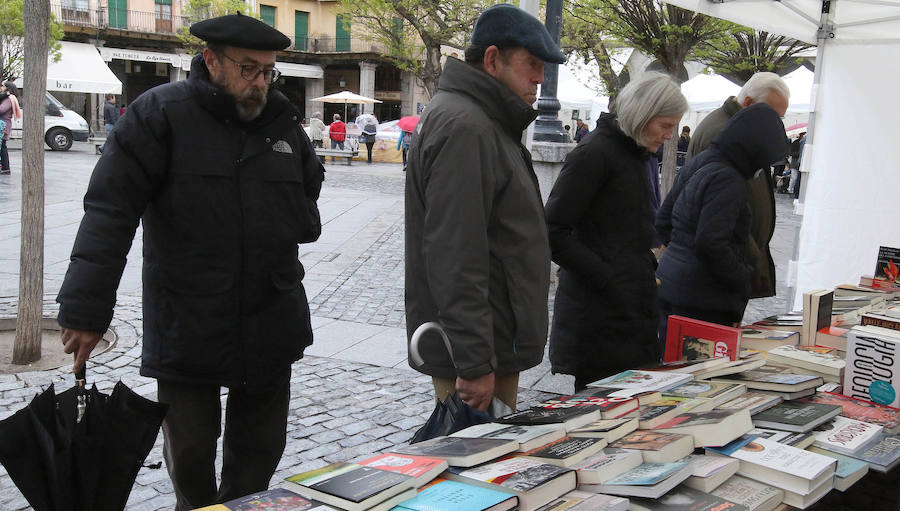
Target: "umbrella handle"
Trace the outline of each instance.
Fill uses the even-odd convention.
[[[452,347],[449,339],[445,332],[439,323],[435,322],[426,322],[418,327],[411,336],[409,349],[410,357],[416,365],[424,365],[424,360],[419,353],[418,346],[421,338],[429,331],[434,330],[440,335],[454,365]]]
[[[75,384],[80,387],[85,387],[86,383],[86,361],[81,367],[75,374]]]

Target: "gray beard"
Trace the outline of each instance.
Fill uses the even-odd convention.
[[[265,107],[267,102],[267,96],[266,91],[256,88],[252,88],[247,90],[239,96],[234,96],[236,112],[239,120],[246,123],[256,119],[261,114]],[[228,91],[227,83],[222,80],[217,80],[212,77],[210,77],[213,84],[219,87],[228,94],[231,95]]]

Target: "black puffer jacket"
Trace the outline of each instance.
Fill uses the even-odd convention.
[[[139,220],[143,222],[143,341],[141,375],[167,380],[228,386],[267,384],[276,376],[286,377],[290,363],[300,358],[312,339],[307,299],[301,281],[305,273],[298,259],[298,244],[317,239],[322,228],[316,203],[324,173],[306,135],[298,127],[299,114],[281,93],[270,90],[267,105],[260,117],[248,124],[238,121],[233,99],[209,82],[208,70],[199,56],[194,59],[189,80],[152,88],[134,101],[116,126],[92,175],[84,201],[85,212],[74,246],[69,269],[57,299],[60,304],[58,320],[63,327],[100,332],[107,330],[113,313],[116,291]]]
[[[650,250],[653,236],[653,221],[650,205],[650,189],[646,164],[650,153],[621,131],[614,115],[602,114],[595,129],[569,154],[547,202],[546,209],[553,259],[560,267],[550,339],[550,356],[553,372],[586,377],[598,377],[657,361],[655,259]]]
[[[749,299],[752,267],[745,259],[745,246],[750,227],[750,210],[748,206],[746,181],[760,168],[766,168],[786,152],[782,123],[773,109],[765,104],[756,104],[742,110],[734,116],[705,152],[688,164],[692,167],[701,166],[691,174],[689,170],[673,190],[682,189],[671,210],[659,209],[656,226],[665,240],[670,225],[672,238],[656,272],[661,284],[659,291],[660,299],[681,307],[723,312],[739,319]]]

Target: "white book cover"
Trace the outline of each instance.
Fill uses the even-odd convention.
[[[561,437],[565,435],[565,431],[559,424],[533,425],[515,425],[495,423],[485,423],[471,426],[450,435],[448,436],[466,438],[494,438],[508,440],[516,440],[521,444],[550,433],[559,432]]]
[[[820,426],[815,434],[814,446],[840,453],[851,454],[877,440],[883,429],[883,426],[865,422],[837,415],[832,422]]]
[[[726,457],[693,454],[684,459],[690,462],[692,470],[692,476],[705,478],[710,476],[723,469],[738,462],[738,460]]]
[[[846,365],[843,383],[843,393],[848,396],[894,407],[900,407],[900,354],[898,348],[900,344],[900,332],[872,326],[857,326],[850,329],[847,335]]]
[[[534,460],[518,456],[495,462],[458,472],[460,476],[486,482],[492,482],[519,490],[528,491],[570,470]]]
[[[587,386],[594,387],[621,389],[610,394],[610,397],[628,397],[642,392],[666,390],[693,379],[691,374],[668,371],[650,371],[628,370],[590,384]]]
[[[786,345],[770,349],[767,358],[771,361],[777,363],[772,357],[777,358],[787,363],[794,361],[805,364],[800,367],[819,367],[818,371],[830,374],[838,374],[845,369],[845,360],[831,353],[821,353],[814,350],[809,350],[801,349],[795,346]]]
[[[786,445],[764,438],[756,437],[742,447],[727,454],[735,458],[773,470],[797,476],[807,480],[813,480],[824,472],[837,466],[835,459]],[[718,453],[722,450],[712,449]]]

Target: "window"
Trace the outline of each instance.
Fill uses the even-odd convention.
[[[336,30],[335,51],[342,52],[350,51],[351,42],[350,35],[350,24],[349,19],[345,19],[343,15],[337,15],[336,22]]]
[[[301,51],[308,51],[308,38],[309,16],[309,12],[299,11],[295,11],[295,28],[294,35],[295,33],[294,49]]]
[[[272,27],[275,28],[275,15],[276,7],[272,6],[264,5],[260,5],[260,16],[263,22]]]
[[[172,22],[172,8],[171,4],[172,0],[155,0],[155,27],[157,33],[173,33]]]
[[[109,28],[128,29],[127,12],[127,0],[108,0]]]

